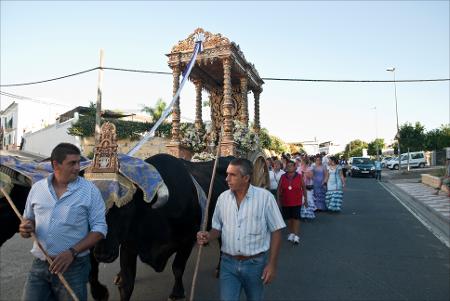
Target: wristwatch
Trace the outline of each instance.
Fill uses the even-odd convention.
[[[69,249],[69,250],[71,253],[74,259],[78,256],[79,252],[77,251],[72,247],[70,248]]]

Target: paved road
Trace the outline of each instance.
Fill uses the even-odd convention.
[[[373,179],[349,178],[344,201],[344,211],[338,214],[320,213],[315,221],[302,224],[301,244],[295,248],[284,240],[281,250],[278,277],[275,282],[267,287],[266,300],[448,300],[450,295],[450,265],[449,250]],[[26,272],[31,259],[28,253],[29,241],[15,237],[2,247],[0,255],[0,300],[15,300],[19,298]],[[133,300],[167,300],[172,283],[169,265],[164,273],[157,274],[149,267],[140,263]],[[213,244],[205,250],[197,287],[197,300],[217,300],[218,282],[212,276],[218,255],[217,245]],[[101,265],[101,280],[109,286],[112,300],[118,300],[118,294],[111,281],[118,269],[117,262],[107,265]],[[195,257],[193,253],[185,274],[186,291],[189,291]]]

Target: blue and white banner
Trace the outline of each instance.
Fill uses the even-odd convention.
[[[178,89],[171,102],[162,114],[160,118],[154,125],[149,132],[146,133],[143,137],[126,155],[132,156],[152,137],[153,137],[155,132],[161,124],[168,116],[172,110],[173,105],[179,97],[182,89],[190,74],[195,63],[197,55],[203,50],[202,44],[205,36],[201,33],[199,33],[196,39],[194,51],[191,59],[182,74],[183,77]]]

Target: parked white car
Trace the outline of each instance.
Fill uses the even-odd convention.
[[[415,167],[422,168],[426,166],[427,162],[425,157],[425,153],[422,151],[418,151],[420,152],[415,152],[405,153],[401,155],[401,165],[405,167],[406,166],[408,165],[408,155],[409,157],[409,166],[411,167]],[[389,169],[393,169],[398,170],[399,168],[398,157],[395,157],[389,161],[386,165]]]
[[[384,157],[381,161],[381,166],[384,167],[382,168],[387,167],[387,163],[391,160],[393,159],[393,157],[387,156],[388,157]]]

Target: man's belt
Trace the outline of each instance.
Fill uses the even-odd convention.
[[[233,255],[226,253],[222,252],[222,254],[233,258],[240,261],[243,261],[258,257],[263,255],[267,252],[262,252],[257,254],[248,256],[240,255]]]

